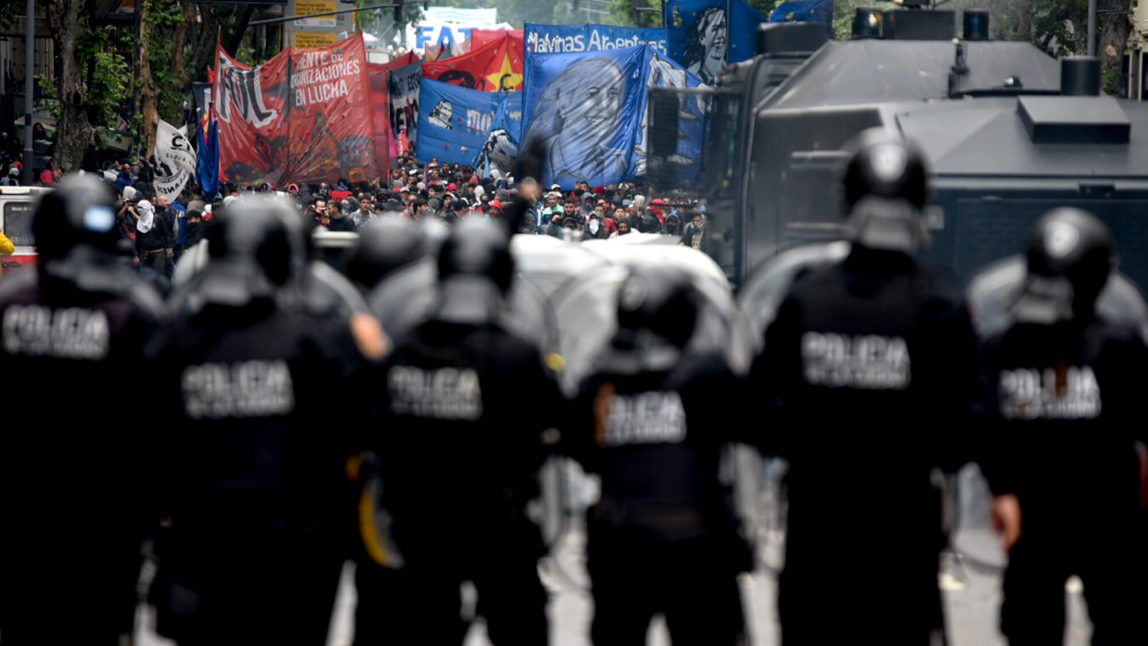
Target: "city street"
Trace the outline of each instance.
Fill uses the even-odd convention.
[[[952,542],[964,555],[948,552],[942,558],[943,570],[938,583],[944,594],[951,646],[1006,646],[996,627],[1000,596],[1000,564],[1003,560],[997,535],[988,528],[983,483],[973,467],[960,475],[962,495],[960,505],[962,525]],[[555,552],[556,562],[544,562],[539,572],[552,596],[549,610],[552,629],[552,646],[588,646],[592,607],[583,560],[585,534],[576,526],[562,537]],[[753,575],[744,577],[741,582],[745,610],[753,646],[778,646],[780,633],[775,614],[776,580],[770,569],[780,564],[783,534],[767,531],[761,538],[761,565]],[[327,646],[348,646],[352,643],[355,600],[352,565],[346,565]],[[1087,646],[1090,632],[1079,579],[1072,578],[1066,583],[1069,622],[1065,646]],[[859,555],[855,571],[841,573],[839,588],[859,596],[866,594],[866,583],[881,572]],[[171,642],[156,637],[150,629],[151,614],[141,607],[137,640],[139,646],[171,646]],[[670,643],[661,620],[655,620],[648,637],[648,646],[665,646]],[[470,633],[465,646],[485,646],[489,644],[480,618]],[[463,588],[463,598],[473,600],[474,591]],[[858,635],[879,642],[880,635]]]

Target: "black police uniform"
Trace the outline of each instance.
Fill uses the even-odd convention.
[[[397,343],[382,372],[383,414],[367,443],[381,457],[384,485],[383,502],[392,519],[393,537],[405,563],[401,570],[369,569],[361,563],[357,578],[359,597],[356,630],[356,644],[447,644],[463,642],[467,627],[460,617],[460,583],[472,580],[478,591],[477,613],[485,617],[490,640],[498,646],[547,644],[546,595],[537,574],[537,560],[545,553],[538,528],[524,513],[525,503],[537,493],[536,473],[544,458],[542,432],[553,426],[564,407],[555,379],[542,362],[538,348],[508,331],[500,319],[513,271],[504,229],[492,222],[472,218],[457,222],[439,257],[439,297],[429,320],[418,325]]]
[[[36,271],[9,272],[0,282],[0,392],[4,426],[0,439],[0,637],[5,645],[55,643],[113,644],[133,627],[142,538],[156,518],[149,467],[155,460],[152,441],[162,413],[150,405],[156,396],[142,350],[163,320],[163,304],[133,271],[114,258],[116,241],[114,199],[107,187],[91,177],[68,177],[41,199],[32,222],[40,256]]]
[[[938,467],[954,468],[962,455],[950,444],[978,395],[974,335],[958,288],[919,264],[910,253],[921,240],[916,211],[924,202],[926,172],[920,157],[907,145],[884,138],[864,139],[844,174],[851,246],[845,258],[799,273],[766,332],[764,350],[754,365],[754,385],[773,398],[773,419],[763,431],[764,452],[788,459],[788,512],[785,565],[779,580],[779,614],[785,644],[849,643],[862,635],[890,644],[926,644],[943,625],[937,578],[942,536],[940,494],[931,482],[931,472]],[[864,579],[864,592],[852,592],[845,580],[850,576]]]
[[[1145,588],[1145,536],[1137,518],[1141,508],[1138,456],[1133,442],[1148,436],[1138,418],[1143,369],[1148,360],[1143,330],[1146,320],[1115,321],[1097,314],[1094,301],[1107,280],[1115,246],[1105,227],[1090,215],[1070,208],[1051,212],[1037,224],[1028,253],[1028,278],[1013,308],[1014,322],[984,342],[985,367],[995,394],[995,423],[982,464],[994,495],[1015,494],[1021,506],[1020,540],[1011,548],[1003,585],[1002,630],[1012,646],[1063,644],[1065,621],[1065,580],[1072,574],[1080,575],[1093,627],[1092,644],[1148,644],[1142,613],[1148,605]]]
[[[342,387],[348,366],[360,358],[346,353],[348,330],[312,315],[298,300],[284,297],[292,262],[290,238],[284,224],[265,204],[236,203],[223,221],[208,232],[209,245],[223,249],[188,285],[181,316],[157,351],[165,373],[163,387],[178,396],[170,404],[178,419],[168,441],[167,509],[171,523],[157,547],[160,565],[155,591],[160,631],[184,644],[324,643],[346,548],[346,490],[344,469],[357,419],[349,388]]]
[[[721,354],[685,351],[697,317],[698,297],[686,276],[666,267],[636,268],[623,287],[619,305],[619,332],[596,363],[595,374],[583,382],[575,410],[583,423],[566,434],[573,457],[601,479],[601,500],[587,512],[588,564],[594,601],[592,640],[596,646],[645,644],[649,622],[655,613],[663,613],[674,644],[738,644],[744,636],[744,621],[736,575],[753,567],[749,547],[738,531],[729,488],[719,481],[723,445],[740,439],[733,430],[746,427],[738,418],[738,385]]]

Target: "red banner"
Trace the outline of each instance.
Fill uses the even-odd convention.
[[[522,89],[524,49],[520,40],[515,48],[512,38],[504,38],[492,42],[482,47],[474,48],[471,52],[442,61],[433,63],[425,63],[422,68],[424,77],[468,88],[491,92],[502,91],[518,91]]]
[[[271,183],[275,188],[301,182],[371,181],[380,175],[380,165],[376,160],[371,91],[363,37],[360,33],[321,49],[287,49],[259,67],[251,68],[231,58],[220,46],[217,55],[217,78],[214,90],[216,114],[219,127],[221,180],[241,184]]]
[[[397,70],[417,62],[421,60],[419,56],[413,52],[409,52],[404,55],[392,60],[384,65],[385,68],[392,71]]]
[[[372,115],[375,140],[375,152],[381,177],[389,178],[389,171],[391,130],[390,121],[390,95],[388,85],[388,71],[385,65],[368,64],[372,107]]]
[[[491,43],[500,41],[504,39],[511,39],[511,47],[517,47],[519,51],[524,51],[524,30],[496,30],[494,29],[486,30],[475,29],[471,31],[471,49],[477,49],[483,47]]]

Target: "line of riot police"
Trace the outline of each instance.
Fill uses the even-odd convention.
[[[547,594],[537,572],[546,548],[528,505],[538,494],[537,470],[550,455],[570,456],[600,479],[601,494],[587,513],[587,553],[595,610],[591,634],[594,644],[643,644],[652,615],[664,614],[674,644],[747,643],[736,575],[754,569],[753,550],[722,468],[724,446],[743,443],[789,461],[786,559],[779,583],[778,612],[786,645],[845,643],[871,637],[893,644],[930,644],[945,639],[937,562],[944,543],[941,496],[934,474],[978,461],[995,493],[993,511],[1011,551],[1001,625],[1011,644],[1057,644],[1064,629],[1063,584],[1069,573],[1083,577],[1097,644],[1145,643],[1144,461],[1135,448],[1148,438],[1136,417],[1137,371],[1144,364],[1147,310],[1136,291],[1114,273],[1115,243],[1100,222],[1082,211],[1055,210],[1038,223],[1020,269],[987,271],[966,294],[957,280],[914,259],[927,236],[918,216],[927,194],[925,163],[911,144],[866,132],[845,170],[846,240],[784,252],[744,287],[740,306],[758,336],[752,348],[731,348],[732,330],[699,338],[723,297],[704,279],[663,263],[631,258],[618,288],[606,294],[611,320],[602,342],[574,379],[545,323],[547,300],[517,274],[509,237],[537,186],[526,181],[505,222],[468,217],[448,230],[387,218],[363,230],[344,277],[316,259],[298,213],[273,199],[239,198],[218,214],[207,234],[208,257],[161,302],[116,255],[112,195],[92,178],[69,177],[38,204],[34,224],[41,264],[0,281],[0,382],[10,423],[0,446],[0,645],[62,641],[109,644],[132,630],[142,545],[148,544],[158,571],[149,588],[159,631],[183,644],[325,643],[343,561],[356,559],[355,644],[462,644],[460,583],[472,581],[491,641],[498,644],[548,644]],[[887,553],[867,595],[846,595],[839,578],[858,554]]]

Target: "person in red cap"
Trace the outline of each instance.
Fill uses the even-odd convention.
[[[457,190],[457,185],[454,183],[452,183],[447,186],[447,190],[453,192]]]
[[[665,223],[665,216],[663,210],[665,203],[661,198],[654,198],[651,203],[650,209],[656,216],[660,224],[664,227]]]

